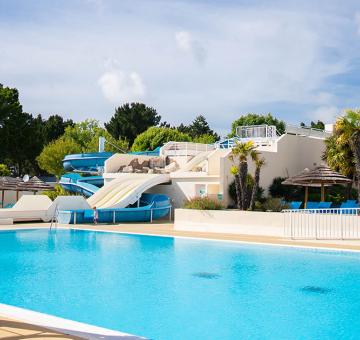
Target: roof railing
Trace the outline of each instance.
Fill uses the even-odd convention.
[[[287,134],[292,134],[301,136],[305,136],[315,138],[319,138],[323,139],[327,138],[331,136],[331,132],[330,132],[323,130],[304,126],[299,126],[288,124],[286,126],[286,130],[285,130]]]
[[[160,155],[163,156],[195,156],[200,153],[203,152],[210,151],[215,149],[215,145],[213,144],[207,144],[187,142],[177,142],[169,141],[161,147],[160,151]]]

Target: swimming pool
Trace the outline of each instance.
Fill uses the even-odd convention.
[[[8,304],[154,339],[340,339],[358,339],[360,326],[360,254],[356,253],[254,245],[178,238],[158,237],[62,229],[54,230],[35,229],[0,232],[0,303]]]

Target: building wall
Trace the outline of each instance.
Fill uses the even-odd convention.
[[[276,212],[255,212],[251,211],[221,210],[203,210],[181,209],[175,209],[174,230],[220,233],[226,233],[248,235],[278,236],[283,237],[284,235],[284,217],[282,213]]]
[[[167,184],[155,186],[146,192],[153,193],[159,193],[168,195],[173,201],[173,206],[177,208],[183,206],[184,202],[194,197],[201,195],[201,191],[204,190],[208,192],[210,197],[216,197],[219,190],[219,178],[217,177],[211,178],[202,176],[204,177],[180,177],[171,179],[171,184]]]
[[[266,192],[275,177],[290,177],[298,174],[305,168],[313,168],[322,163],[322,155],[325,149],[325,145],[324,140],[320,139],[306,137],[286,134],[279,138],[276,146],[269,151],[258,149],[265,159],[266,165],[261,169],[260,185]],[[233,177],[230,173],[230,169],[233,164],[228,155],[222,157],[220,170],[221,172],[221,189],[224,194],[224,203],[229,204],[231,200],[228,194],[228,186],[233,181]],[[255,168],[250,158],[248,161],[248,169],[250,174],[254,174]]]

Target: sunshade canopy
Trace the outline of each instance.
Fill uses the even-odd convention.
[[[305,169],[299,174],[283,181],[282,184],[287,185],[305,186],[305,209],[307,204],[308,198],[308,187],[321,187],[321,201],[325,201],[325,193],[324,186],[330,186],[336,184],[347,184],[352,182],[352,180],[346,177],[324,165],[320,165],[311,170]]]

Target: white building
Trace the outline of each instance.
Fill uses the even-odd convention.
[[[160,157],[156,158],[150,156],[117,154],[108,159],[105,163],[105,171],[103,175],[105,180],[105,188],[111,188],[113,180],[117,179],[116,183],[121,187],[121,178],[129,177],[134,179],[144,177],[145,172],[153,174],[154,172],[159,174],[157,181],[154,175],[150,176],[147,184],[143,181],[132,200],[135,201],[143,191],[155,193],[163,193],[169,195],[173,200],[175,207],[181,207],[184,201],[196,196],[205,195],[221,200],[225,206],[232,204],[228,191],[229,185],[233,180],[230,170],[233,163],[229,157],[233,140],[213,145],[179,142],[169,142],[161,148]],[[262,126],[243,127],[238,130],[239,141],[253,140],[266,163],[261,172],[260,186],[267,190],[275,177],[287,177],[296,175],[305,168],[311,168],[321,163],[325,145],[324,140],[331,133],[320,130],[288,126],[285,134],[278,136],[275,127]],[[253,175],[254,171],[252,163],[249,159],[249,173]],[[127,192],[122,187],[122,193]]]

